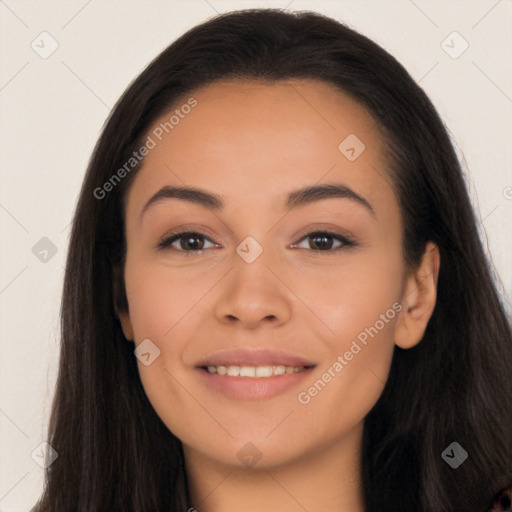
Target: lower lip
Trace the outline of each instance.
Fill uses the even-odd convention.
[[[263,400],[272,398],[290,389],[297,385],[309,376],[314,367],[299,372],[289,373],[267,377],[243,377],[221,376],[217,374],[213,374],[202,368],[196,369],[204,380],[207,387],[220,392],[228,398],[236,400]]]

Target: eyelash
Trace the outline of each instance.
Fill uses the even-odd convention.
[[[342,243],[342,246],[331,249],[324,250],[306,249],[315,252],[320,252],[331,253],[352,247],[356,247],[357,245],[353,239],[336,232],[328,230],[316,230],[303,234],[297,243],[301,242],[305,239],[310,238],[314,236],[327,235]],[[210,238],[203,234],[195,231],[183,231],[172,233],[161,240],[156,247],[159,250],[169,249],[172,243],[186,237],[199,238],[203,238],[215,244]],[[190,250],[178,249],[172,248],[172,251],[184,253],[188,256],[199,254],[208,249]]]

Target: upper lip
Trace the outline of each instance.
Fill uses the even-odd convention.
[[[274,366],[281,365],[293,367],[306,367],[315,366],[315,364],[307,359],[281,350],[263,349],[232,349],[228,350],[220,350],[215,352],[209,356],[198,362],[197,367],[215,366]]]

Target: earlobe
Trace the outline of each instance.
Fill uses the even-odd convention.
[[[428,242],[418,268],[407,277],[401,302],[403,306],[395,328],[395,344],[401,348],[406,349],[411,348],[419,343],[423,337],[427,326],[435,307],[437,296],[437,286],[440,264],[440,258],[438,246],[432,242]]]
[[[112,270],[112,280],[113,302],[115,313],[121,324],[124,335],[127,340],[134,341],[133,329],[128,310],[128,306],[124,292],[124,281],[122,277],[122,271],[120,267],[114,266]]]
[[[133,333],[133,329],[128,311],[124,313],[118,313],[118,317],[120,321],[125,338],[130,341],[133,341],[134,337]]]

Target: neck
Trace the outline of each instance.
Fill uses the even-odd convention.
[[[361,452],[362,423],[338,440],[285,463],[271,466],[258,464],[253,468],[224,465],[184,445],[185,462],[191,503],[191,512],[195,509],[199,512],[261,512],[261,510],[278,510],[282,512],[323,512],[327,510],[335,512],[364,512],[361,478],[360,456]]]

